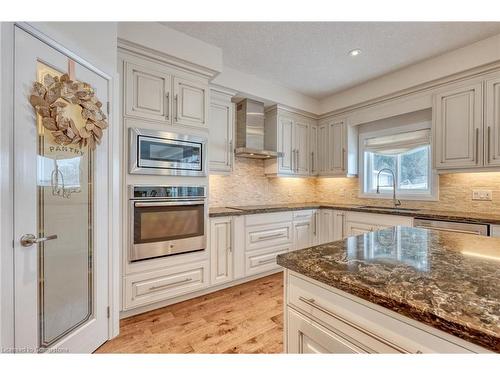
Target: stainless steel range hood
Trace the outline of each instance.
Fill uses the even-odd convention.
[[[235,155],[239,157],[244,157],[258,159],[267,159],[276,158],[278,155],[276,151],[265,150],[264,143],[265,128],[264,125],[264,104],[250,99],[244,99],[237,104],[236,146]]]

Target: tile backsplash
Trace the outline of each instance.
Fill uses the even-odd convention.
[[[237,158],[235,162],[234,172],[229,176],[210,176],[209,194],[211,207],[281,203],[320,202],[330,202],[334,203],[390,205],[392,201],[384,199],[367,199],[358,197],[359,185],[359,179],[353,178],[269,178],[264,175],[263,161],[259,160]],[[500,172],[487,172],[483,173],[463,173],[440,175],[439,180],[439,201],[408,201],[402,200],[404,207],[469,212],[500,212]],[[472,201],[472,189],[484,189],[493,191],[492,201]]]
[[[264,175],[264,161],[252,159],[236,158],[233,173],[229,176],[223,176],[211,175],[209,181],[209,205],[212,207],[217,207],[241,205],[251,205],[281,203],[291,203],[312,202],[316,200],[315,190],[316,180],[313,178],[269,178]]]
[[[467,173],[447,174],[439,176],[439,201],[418,201],[402,200],[403,207],[468,212],[491,212],[496,211],[500,212],[500,172],[490,172],[486,173]],[[318,201],[354,204],[367,204],[390,205],[392,201],[385,199],[370,199],[358,197],[359,187],[359,182],[358,178],[319,178],[316,182],[316,197]],[[492,201],[472,201],[472,189],[481,189],[492,190],[493,197]]]

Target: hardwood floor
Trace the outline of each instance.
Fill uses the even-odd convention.
[[[100,347],[95,353],[281,353],[283,349],[283,273],[278,273],[263,278],[149,312],[121,320],[119,336]]]

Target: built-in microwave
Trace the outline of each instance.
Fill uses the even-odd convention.
[[[133,128],[129,128],[129,173],[136,174],[174,175],[187,176],[206,176],[206,151],[207,139],[203,137],[156,130]]]

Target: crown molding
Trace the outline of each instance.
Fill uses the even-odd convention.
[[[118,49],[124,51],[130,52],[144,56],[161,63],[166,63],[180,69],[189,71],[198,74],[211,80],[217,76],[219,72],[191,62],[172,56],[160,51],[152,49],[118,37]]]

